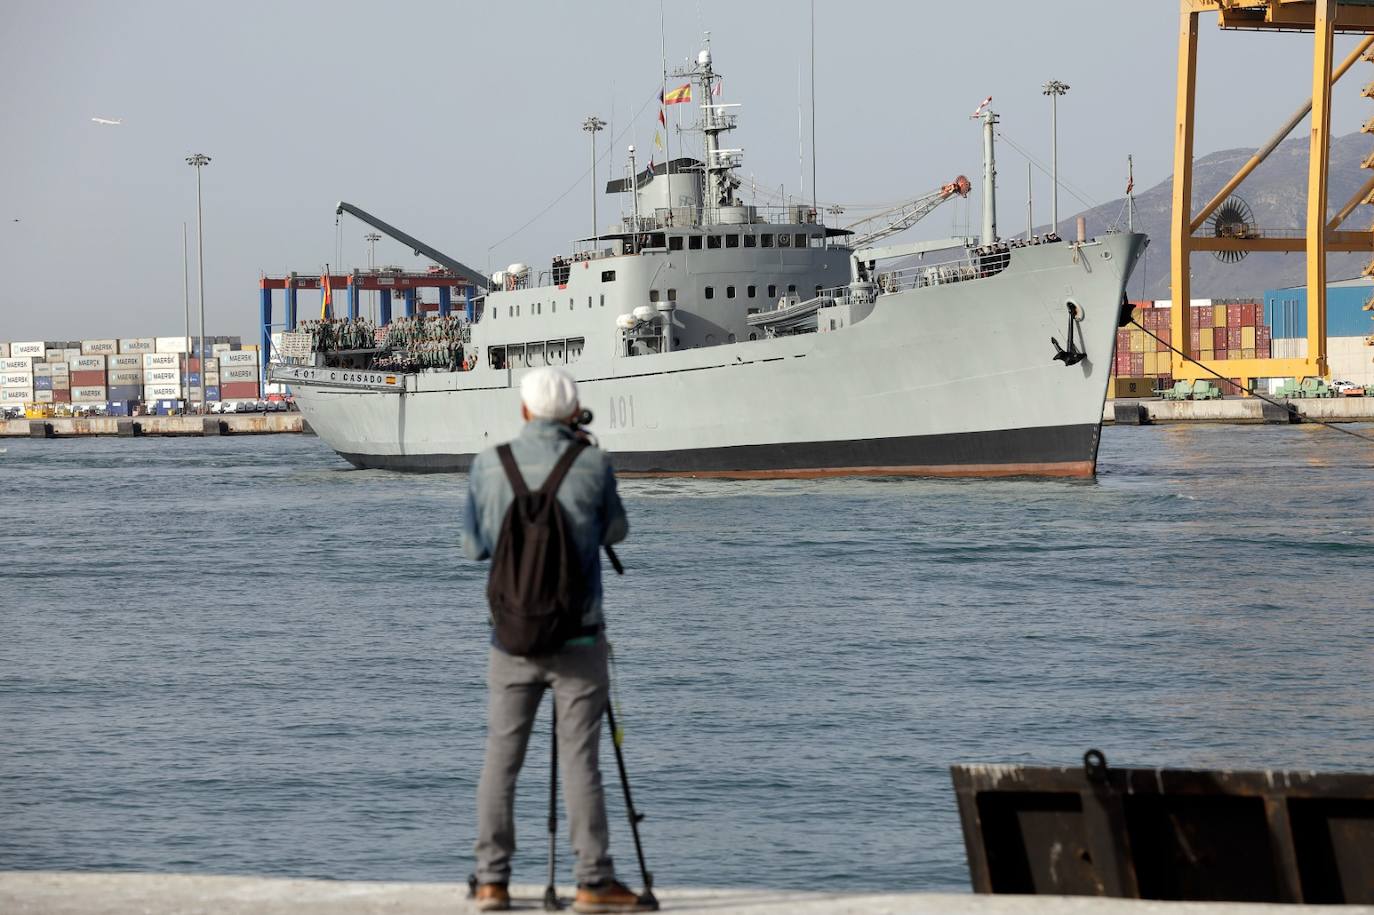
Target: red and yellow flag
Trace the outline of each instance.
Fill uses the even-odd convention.
[[[321,320],[325,320],[331,317],[332,296],[330,285],[330,278],[327,271],[321,277],[322,299],[321,316]]]
[[[682,103],[687,103],[691,101],[691,84],[690,82],[666,93],[663,100],[664,105],[668,105]]]

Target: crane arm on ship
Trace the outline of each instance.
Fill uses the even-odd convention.
[[[487,281],[484,273],[471,268],[352,204],[341,201],[337,204],[336,215],[347,213],[356,217],[379,231],[411,248],[417,256],[424,255],[454,273],[468,279],[471,284],[482,289],[488,289]]]
[[[972,185],[967,177],[960,175],[952,182],[944,185],[939,189],[855,223],[845,228],[856,234],[849,242],[855,249],[871,247],[875,242],[910,228],[953,196],[967,197]]]

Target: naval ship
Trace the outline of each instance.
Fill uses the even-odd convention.
[[[947,199],[968,194],[971,184],[962,176],[874,233],[831,228],[808,204],[769,208],[743,203],[738,173],[743,151],[724,145],[724,135],[737,128],[737,106],[719,103],[709,45],[686,70],[698,108],[703,158],[684,156],[638,170],[631,147],[627,176],[606,184],[607,195],[628,195],[627,213],[609,230],[574,242],[573,251],[538,272],[518,263],[487,278],[448,257],[442,262],[467,277],[483,277],[464,335],[463,363],[442,370],[378,370],[371,353],[311,353],[273,362],[270,379],[288,384],[314,432],[355,467],[404,471],[464,471],[478,452],[517,435],[521,423],[519,389],[523,373],[544,365],[565,368],[578,382],[582,406],[594,412],[593,431],[621,474],[751,478],[857,475],[1093,477],[1103,410],[1126,282],[1147,240],[1135,232],[1071,241],[1053,235],[1010,240],[997,235],[993,110],[980,110],[984,141],[982,236],[902,244],[877,244]]]

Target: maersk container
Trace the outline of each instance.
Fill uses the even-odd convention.
[[[141,367],[132,369],[117,369],[107,372],[107,384],[112,386],[117,385],[130,385],[141,386],[144,382],[144,373]]]
[[[37,390],[34,391],[33,402],[38,403],[54,403],[54,393],[51,389]]]
[[[63,349],[59,348],[50,348],[45,351],[44,359],[48,362],[57,362],[66,360]]]
[[[104,387],[107,383],[107,376],[103,370],[95,371],[73,371],[69,375],[72,388],[85,387]]]
[[[107,401],[107,389],[103,386],[74,386],[71,390],[73,403],[102,403]]]
[[[125,338],[119,340],[119,354],[140,354],[156,352],[156,338]]]
[[[7,386],[5,387],[0,387],[0,403],[11,404],[21,404],[31,401],[34,393],[31,387],[21,387]]]
[[[167,353],[186,353],[188,349],[187,337],[161,337],[155,338],[155,351],[160,354]]]
[[[20,372],[27,373],[31,375],[32,371],[33,360],[29,357],[9,357],[0,360],[0,373]]]
[[[238,382],[256,382],[259,378],[257,365],[248,366],[239,365],[222,368],[220,374],[221,383]]]
[[[51,365],[51,373],[54,378],[69,378],[70,370],[69,366],[65,361],[57,363]]]
[[[112,355],[117,353],[118,349],[118,341],[115,339],[101,339],[97,340],[87,340],[81,341],[80,347],[83,355]]]
[[[34,377],[31,371],[17,372],[10,371],[0,375],[0,387],[32,387]]]
[[[144,384],[180,384],[182,380],[182,372],[176,368],[167,368],[163,369],[144,369]]]
[[[35,391],[51,391],[53,388],[53,380],[50,375],[45,377],[35,377],[33,380],[33,387]]]
[[[34,377],[52,377],[52,364],[45,362],[35,362],[31,370]]]
[[[215,343],[211,348],[212,354],[217,356],[223,352],[229,352],[234,349],[233,345],[226,343]]]
[[[10,344],[6,342],[0,342],[0,359],[8,359],[10,356]]]
[[[104,372],[107,367],[105,355],[98,355],[86,354],[68,361],[68,365],[73,372],[82,371],[99,371]]]
[[[158,352],[143,355],[143,366],[145,371],[156,369],[170,369],[179,371],[182,363],[182,356],[176,353],[168,353]]]
[[[30,342],[14,342],[10,344],[10,358],[25,357],[31,357],[35,359],[40,359],[44,357],[47,347],[44,341],[34,341]]]
[[[156,400],[160,401],[169,400],[175,401],[181,398],[181,389],[179,385],[153,384],[144,386],[143,392],[145,400]]]
[[[250,350],[241,350],[221,354],[219,358],[221,374],[230,366],[256,366],[258,362],[258,352]]]
[[[78,358],[82,355],[79,346],[64,348],[62,352],[63,352],[64,361],[69,361],[72,359]]]
[[[143,367],[143,360],[141,354],[121,354],[107,357],[107,369],[111,371],[119,369],[137,369],[141,371]]]

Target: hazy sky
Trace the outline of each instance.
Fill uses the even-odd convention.
[[[182,327],[181,222],[190,223],[192,298],[195,303],[195,180],[185,156],[204,151],[205,280],[208,333],[256,336],[258,275],[318,271],[337,260],[336,200],[350,200],[475,267],[544,263],[590,229],[589,144],[579,125],[593,112],[613,123],[617,172],[629,141],[649,152],[657,106],[631,119],[660,84],[660,6],[648,0],[561,2],[240,2],[211,4],[5,0],[0,41],[5,91],[0,94],[0,341],[174,334]],[[1095,204],[1122,194],[1127,153],[1134,153],[1138,187],[1167,178],[1171,168],[1178,14],[1174,1],[939,2],[816,2],[817,183],[821,204],[894,202],[929,190],[959,174],[980,175],[980,133],[968,115],[990,93],[1007,137],[1043,160],[1049,160],[1049,105],[1039,87],[1053,77],[1073,86],[1060,105],[1060,176]],[[798,164],[799,72],[807,108],[808,3],[776,0],[682,0],[664,4],[668,66],[695,55],[708,29],[726,101],[744,103],[732,142],[745,149],[744,180],[768,187],[811,196],[810,120],[803,125],[808,162]],[[1261,143],[1309,93],[1311,36],[1222,33],[1204,16],[1197,153]],[[999,149],[1002,222],[1010,233],[1024,225],[1026,159],[1005,143]],[[1374,113],[1374,104],[1358,96],[1374,68],[1360,63],[1336,92],[1336,132],[1353,131]],[[366,265],[365,225],[345,217],[341,235],[344,266]],[[967,205],[946,205],[916,231],[941,236],[976,209],[976,192]],[[377,246],[377,262],[421,269],[427,263],[388,239]],[[1048,217],[1049,181],[1036,183],[1037,222]],[[620,200],[601,196],[601,224],[618,215]],[[515,237],[491,248],[566,193],[563,199]],[[1061,215],[1083,207],[1061,191]],[[97,126],[96,117],[124,119],[121,126]]]

